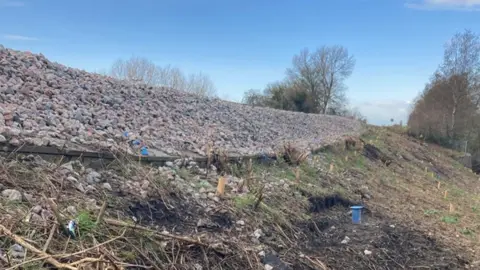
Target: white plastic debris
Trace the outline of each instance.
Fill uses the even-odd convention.
[[[350,242],[350,238],[348,236],[344,236],[346,237],[341,241],[341,244],[346,244]]]
[[[364,249],[364,254],[367,255],[367,256],[372,254],[372,251],[370,251],[366,249],[365,251]]]
[[[25,251],[24,247],[18,244],[15,244],[10,247],[10,256],[17,259],[19,258],[23,258],[25,255]]]
[[[273,268],[274,267],[268,264],[265,264],[264,268],[266,269],[264,270],[272,270]]]
[[[68,223],[67,228],[72,237],[75,237],[75,229],[76,231],[77,224],[75,220],[70,220]]]
[[[262,236],[263,233],[261,229],[256,229],[253,234],[254,237],[258,239]]]

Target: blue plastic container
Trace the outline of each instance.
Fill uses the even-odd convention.
[[[353,206],[349,208],[353,209],[352,210],[352,222],[355,224],[360,224],[361,222],[361,214],[363,206]]]
[[[148,148],[144,146],[144,147],[141,148],[141,154],[145,156],[148,156],[149,155],[148,150]]]

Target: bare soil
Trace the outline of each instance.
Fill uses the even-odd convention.
[[[3,195],[0,199],[0,235],[0,269],[61,269],[25,243],[41,250],[48,241],[45,251],[58,262],[74,269],[265,269],[267,264],[280,269],[478,269],[478,227],[479,219],[478,177],[455,161],[458,153],[410,138],[398,130],[371,127],[362,137],[369,150],[368,158],[362,154],[363,147],[347,150],[340,144],[326,148],[298,166],[292,166],[279,159],[263,164],[256,164],[250,169],[244,164],[231,164],[224,196],[215,193],[219,175],[213,170],[206,176],[204,170],[194,167],[154,168],[133,162],[119,163],[100,171],[101,182],[87,185],[88,171],[77,164],[68,168],[31,157],[15,160],[1,159],[0,190],[15,189],[23,195],[19,202]],[[75,239],[52,226],[57,222],[57,213],[64,225],[70,219],[79,221]],[[352,223],[350,209],[352,205],[364,205],[361,225]],[[28,252],[21,258],[10,257],[12,246],[18,239]],[[100,222],[95,224],[105,204],[105,210]],[[85,185],[85,193],[78,190],[79,182]],[[111,190],[102,188],[105,183],[111,184]],[[58,211],[48,201],[53,200]]]

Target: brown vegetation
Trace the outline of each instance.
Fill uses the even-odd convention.
[[[54,266],[70,269],[266,269],[268,264],[276,269],[463,269],[468,264],[471,270],[478,266],[477,242],[478,218],[477,177],[454,161],[455,152],[425,144],[421,141],[383,129],[371,128],[359,141],[371,141],[379,156],[389,157],[394,161],[387,168],[381,160],[369,159],[359,152],[344,150],[344,140],[291,166],[281,158],[268,165],[251,162],[230,165],[222,180],[225,184],[222,197],[215,194],[219,176],[214,170],[209,173],[191,163],[180,160],[171,167],[156,168],[141,165],[134,161],[120,161],[96,173],[76,162],[62,164],[50,163],[35,157],[1,160],[0,189],[18,190],[22,197],[0,196],[1,250],[12,250],[20,244],[26,251],[21,258],[12,256],[13,250],[0,257],[0,269],[48,269]],[[352,224],[349,207],[362,201],[365,208],[361,225]],[[78,220],[74,239],[62,230],[67,220]],[[89,174],[99,175],[98,181],[88,183]],[[89,186],[84,190],[78,189],[79,184]],[[288,152],[298,152],[287,145]],[[109,189],[101,188],[108,183]]]
[[[432,78],[430,83],[426,85],[425,89],[417,99],[409,118],[408,125],[411,133],[437,143],[466,151],[476,152],[480,150],[480,135],[478,131],[480,127],[480,115],[479,111],[480,99],[480,36],[470,31],[465,31],[454,36],[445,47],[444,60]]]

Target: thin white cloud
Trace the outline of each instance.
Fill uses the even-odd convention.
[[[7,40],[18,41],[34,41],[38,40],[38,38],[26,36],[18,35],[7,34],[2,36],[4,37],[3,38]]]
[[[480,0],[410,0],[405,3],[405,6],[408,8],[424,10],[445,10],[468,11],[480,11]]]
[[[19,1],[0,0],[0,6],[3,7],[24,7],[26,5],[25,2]]]

